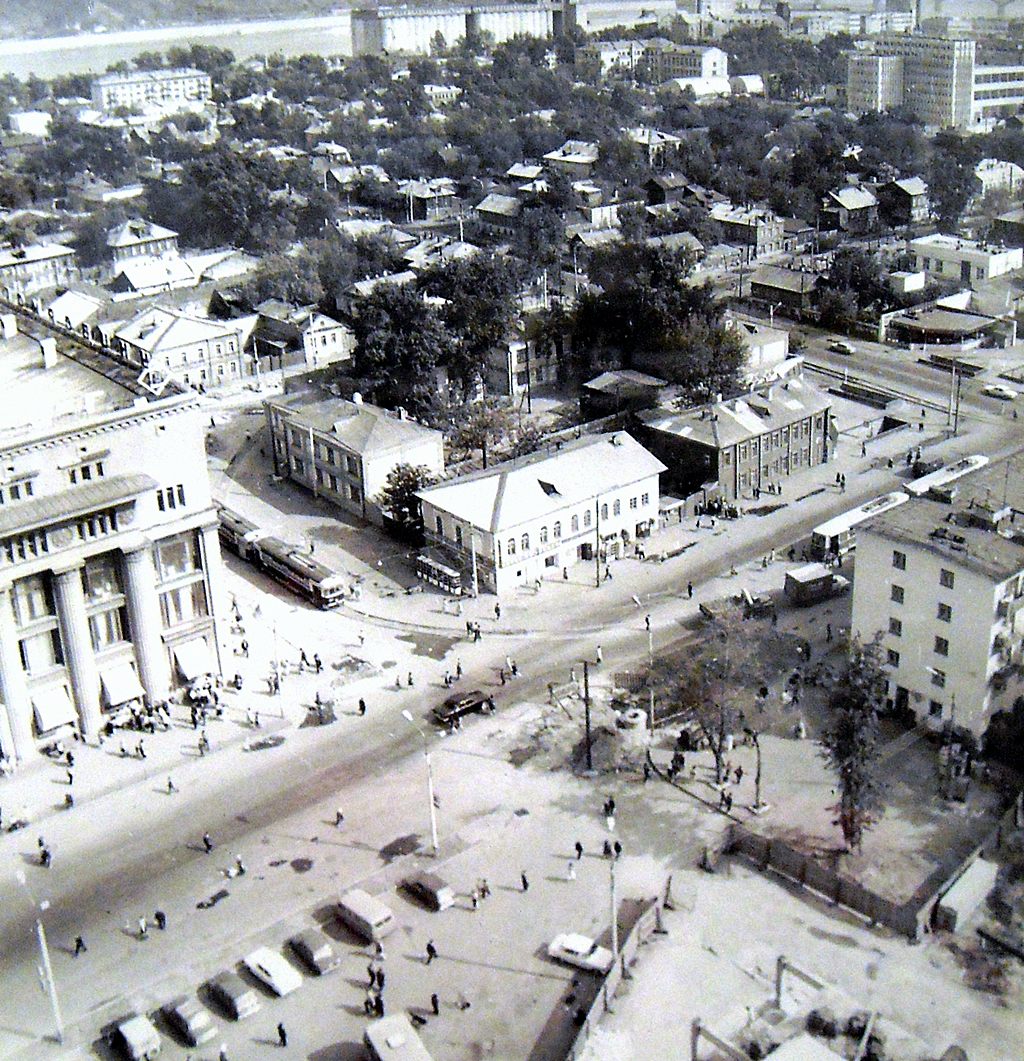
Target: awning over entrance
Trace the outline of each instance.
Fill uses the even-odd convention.
[[[145,692],[130,662],[125,661],[103,669],[101,673],[101,681],[106,702],[109,707],[117,707],[129,701],[144,698]]]
[[[78,719],[76,710],[64,685],[55,685],[43,689],[33,690],[31,697],[38,731],[42,734],[54,730],[63,725],[77,723]]]
[[[203,675],[214,673],[212,658],[208,644],[204,639],[197,639],[178,646],[173,649],[174,657],[180,672],[186,681],[192,681]]]

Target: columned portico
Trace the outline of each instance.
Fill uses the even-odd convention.
[[[35,742],[32,727],[32,711],[23,667],[18,650],[18,638],[10,586],[0,587],[0,702],[0,741],[5,755],[23,761],[35,752]]]
[[[162,625],[158,595],[156,589],[156,573],[150,545],[124,551],[123,556],[124,581],[131,635],[141,683],[151,704],[166,700],[170,691],[170,672],[168,658],[161,636]]]
[[[82,735],[88,742],[98,738],[101,725],[100,694],[100,679],[93,652],[82,581],[82,571],[80,565],[54,573],[52,582],[66,664],[74,693],[74,700],[78,711]]]

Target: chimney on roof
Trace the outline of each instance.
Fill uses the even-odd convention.
[[[358,406],[363,405],[363,399],[361,393],[357,391],[353,393],[351,399],[353,403]]]
[[[55,337],[47,336],[39,341],[42,357],[43,368],[47,370],[55,367],[58,361],[56,343]]]

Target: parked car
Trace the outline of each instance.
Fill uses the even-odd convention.
[[[260,947],[245,957],[242,962],[248,970],[278,996],[285,996],[298,989],[302,983],[302,976],[287,960],[283,955],[267,947]]]
[[[1014,400],[1019,396],[1019,392],[1011,388],[1001,384],[988,384],[982,388],[982,394],[1006,401],[1010,401]]]
[[[342,960],[341,956],[335,952],[330,940],[321,932],[315,929],[309,929],[289,939],[289,946],[307,968],[316,975],[323,975],[340,967]]]
[[[837,340],[829,344],[828,349],[832,352],[843,355],[848,356],[854,355],[856,351],[850,343],[841,340]]]
[[[494,703],[492,697],[478,689],[467,693],[450,696],[440,705],[434,709],[433,716],[438,723],[446,724],[472,713],[489,712],[494,710]]]
[[[403,880],[401,886],[405,891],[431,910],[440,911],[452,906],[455,901],[455,892],[451,886],[436,874],[424,871],[415,874]]]
[[[143,1015],[134,1015],[118,1022],[114,1027],[110,1035],[110,1044],[118,1055],[130,1061],[150,1061],[159,1056],[161,1049],[161,1037],[149,1018]]]
[[[209,1012],[195,997],[179,996],[166,1003],[162,1008],[164,1018],[173,1031],[189,1046],[199,1046],[215,1037],[216,1031]]]
[[[555,936],[548,948],[549,957],[584,970],[605,974],[611,969],[613,958],[611,951],[597,945],[595,940],[580,934],[566,933]]]
[[[260,1009],[260,1002],[255,990],[243,981],[239,975],[233,971],[225,971],[208,982],[207,988],[211,997],[232,1020],[240,1020],[252,1015]]]

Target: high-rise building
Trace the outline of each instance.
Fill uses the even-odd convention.
[[[153,106],[165,108],[208,100],[212,94],[212,82],[209,74],[193,67],[161,70],[139,70],[104,75],[92,81],[92,97],[94,105],[100,110],[108,111],[123,107],[131,109]]]
[[[848,60],[847,83],[847,102],[849,109],[855,113],[882,112],[903,105],[903,57],[867,53],[851,55]]]

